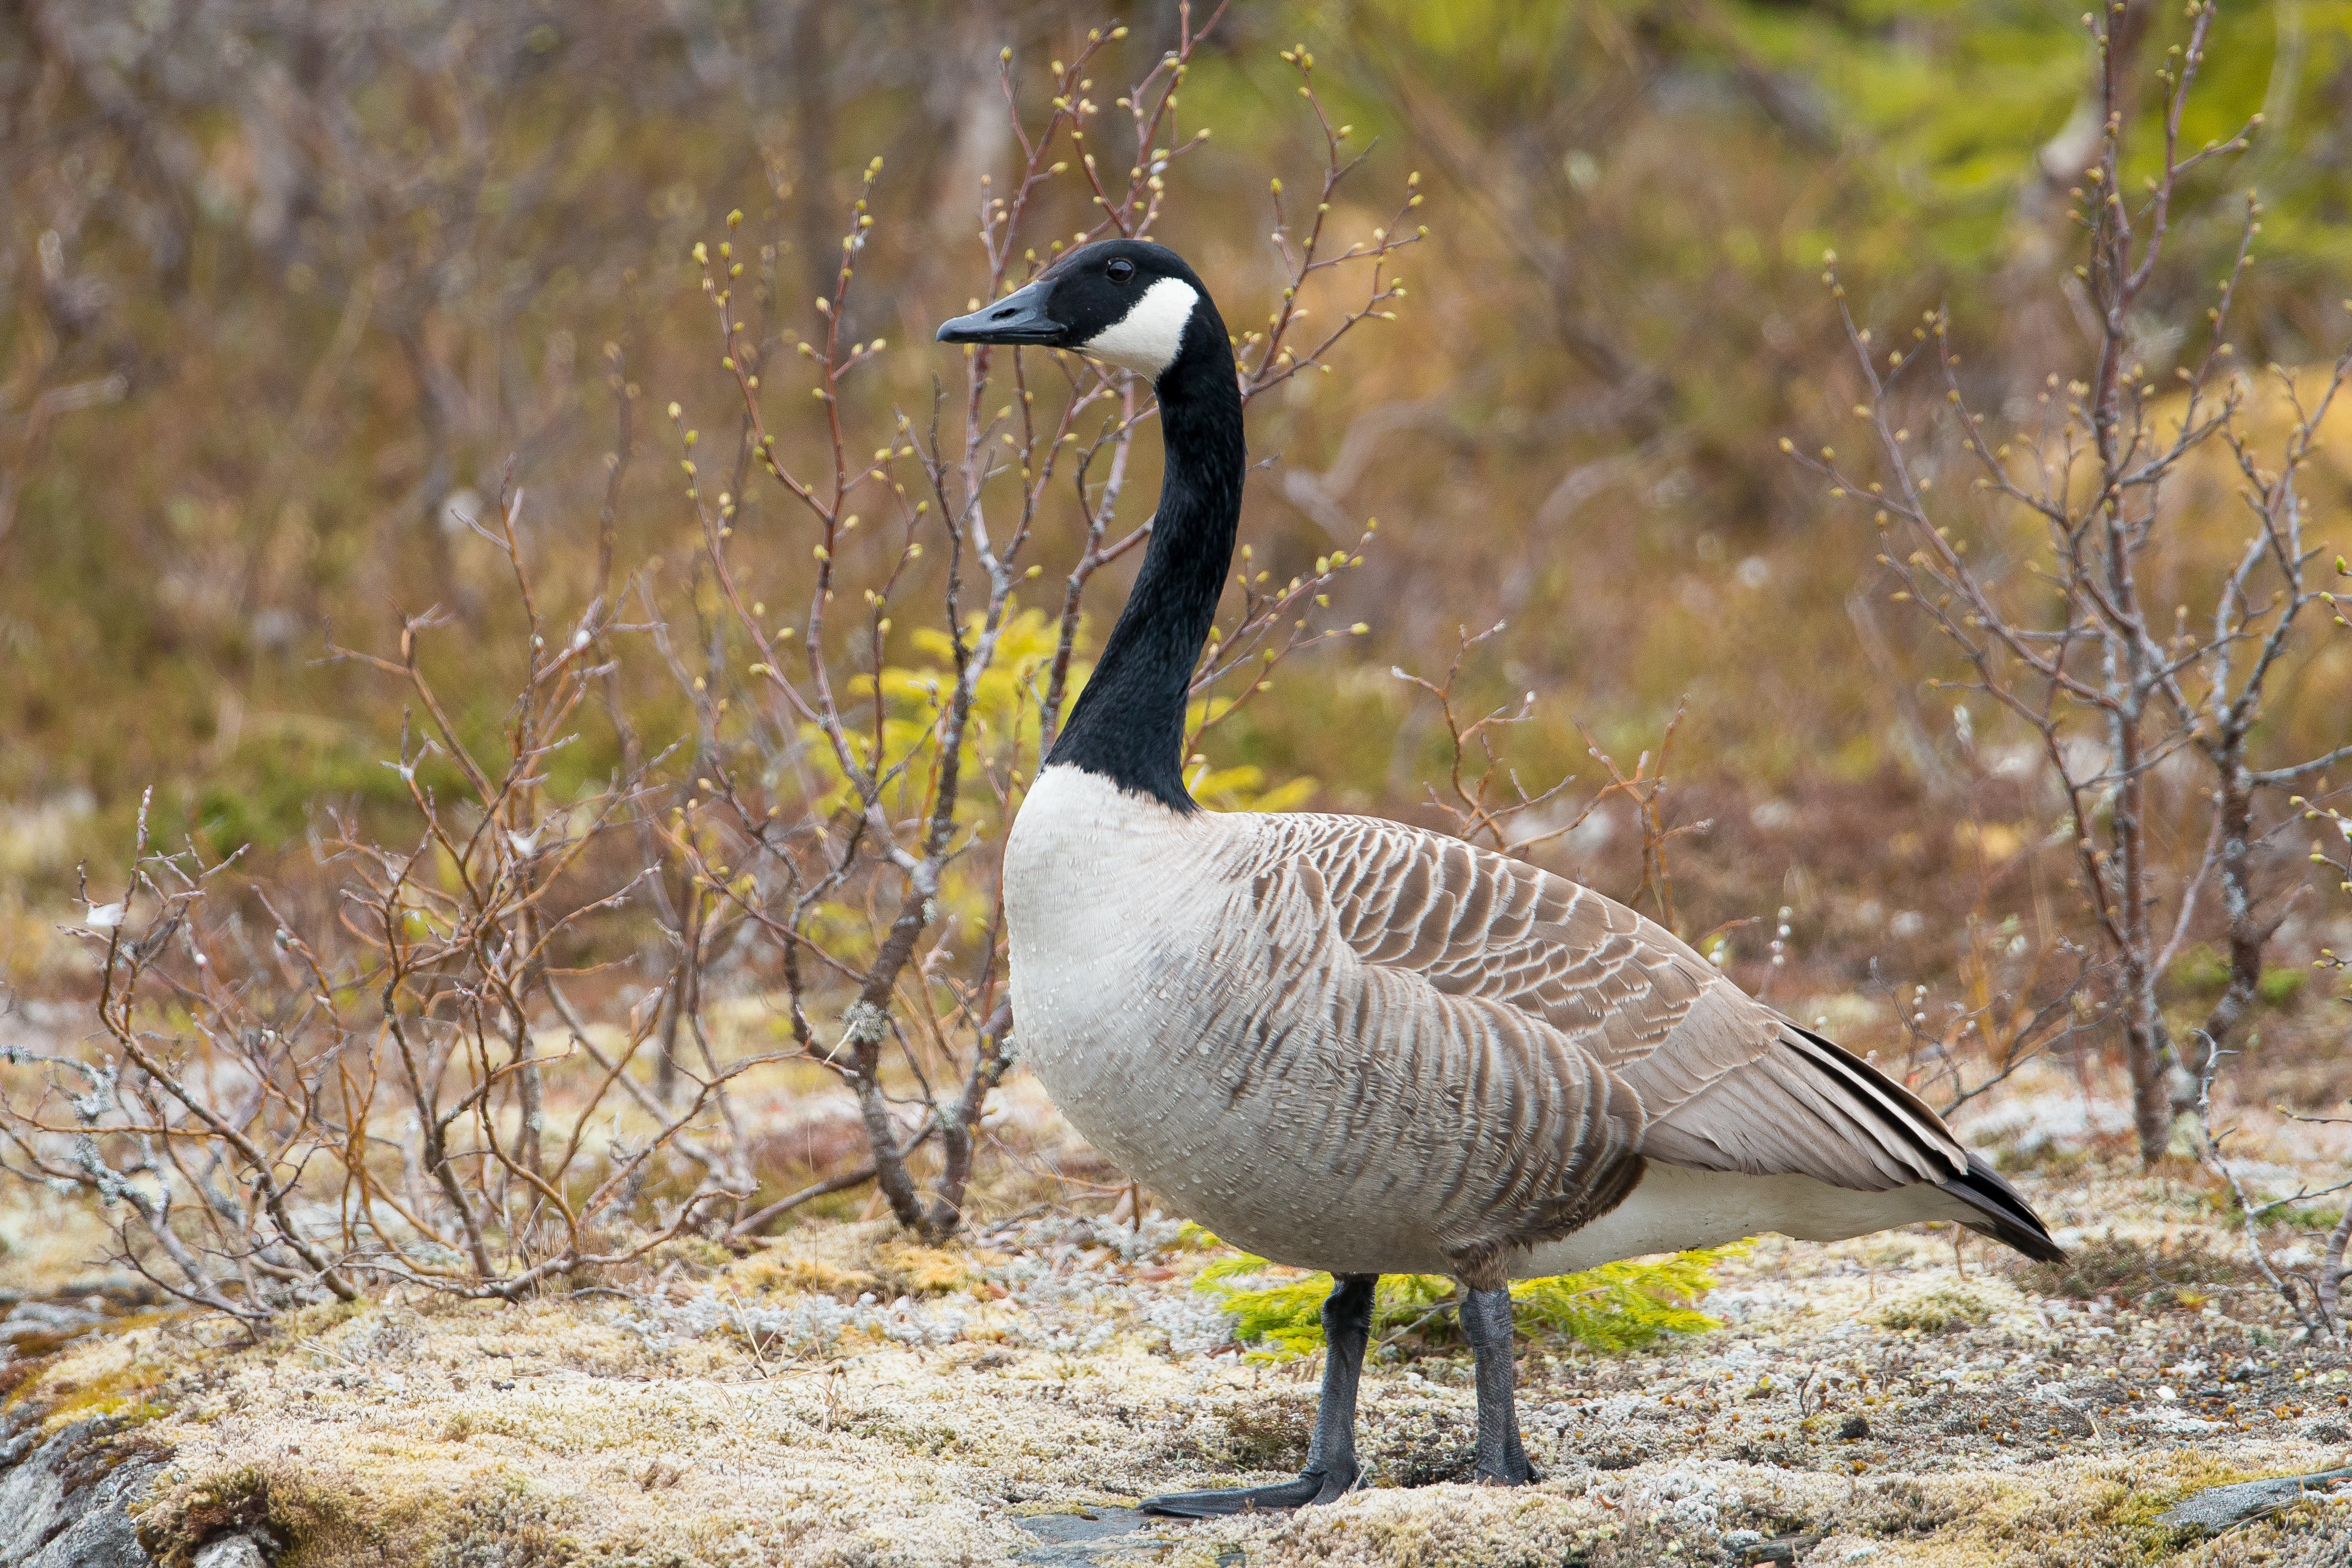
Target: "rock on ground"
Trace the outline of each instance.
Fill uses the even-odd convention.
[[[128,1510],[163,1468],[154,1459],[123,1456],[104,1441],[103,1421],[81,1421],[68,1426],[32,1447],[0,1475],[0,1568],[149,1568],[152,1561],[139,1542]]]

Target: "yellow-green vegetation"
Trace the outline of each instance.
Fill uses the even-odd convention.
[[[877,1273],[827,1260],[772,1251],[756,1255],[730,1270],[730,1277],[745,1289],[764,1293],[822,1295],[852,1301],[860,1294],[879,1289],[883,1282]]]
[[[173,1370],[154,1350],[154,1336],[136,1333],[144,1323],[130,1323],[119,1334],[77,1354],[69,1371],[53,1367],[9,1389],[0,1407],[7,1410],[22,1403],[38,1412],[43,1431],[54,1431],[78,1421],[100,1418],[126,1426],[136,1425],[164,1413],[151,1397]]]
[[[1698,1333],[1720,1325],[1695,1305],[1714,1285],[1716,1271],[1724,1261],[1746,1256],[1752,1244],[1742,1243],[1656,1258],[1614,1262],[1573,1274],[1514,1282],[1510,1289],[1518,1330],[1610,1354],[1647,1348],[1670,1336]],[[1323,1346],[1320,1308],[1334,1286],[1330,1274],[1281,1269],[1261,1258],[1244,1254],[1213,1262],[1195,1277],[1195,1288],[1212,1295],[1234,1315],[1237,1338],[1257,1347],[1253,1355],[1270,1361],[1288,1361]],[[1442,1275],[1383,1275],[1375,1295],[1373,1335],[1410,1331],[1445,1338],[1460,1295],[1455,1281]]]
[[[1991,1317],[1991,1307],[1979,1296],[1962,1289],[1937,1289],[1891,1305],[1876,1315],[1878,1323],[1892,1330],[1940,1332],[1983,1324]]]
[[[1039,741],[1038,691],[1043,672],[1056,652],[1056,626],[1041,609],[1015,608],[1000,630],[995,659],[976,683],[970,729],[964,733],[959,768],[969,775],[985,769],[1003,773],[1024,758],[1034,760]],[[927,746],[955,681],[955,645],[946,632],[933,626],[916,626],[907,634],[910,650],[920,661],[886,666],[878,675],[859,675],[853,686],[854,696],[881,695],[880,753],[887,762],[915,755]],[[835,812],[854,802],[855,795],[820,727],[810,723],[801,732],[825,791],[820,805]],[[966,792],[958,798],[958,821],[985,833],[1001,816],[1003,804],[982,792]],[[901,815],[919,808],[929,795],[921,774],[902,774],[887,797]],[[1072,698],[1082,688],[1091,664],[1074,660],[1068,678]]]
[[[2177,961],[2169,977],[2179,989],[2192,995],[2208,998],[2217,996],[2227,988],[2231,976],[2226,956],[2207,943],[2194,945]],[[2274,1007],[2288,1005],[2299,995],[2308,979],[2308,972],[2300,968],[2273,967],[2264,969],[2256,983],[2255,994],[2262,1002]]]
[[[878,1238],[866,1255],[867,1267],[874,1271],[878,1288],[887,1295],[936,1296],[963,1290],[978,1282],[981,1277],[970,1254],[963,1249],[919,1245],[894,1232]]]
[[[1023,607],[1012,612],[1000,630],[995,658],[978,681],[957,764],[963,778],[1006,777],[1035,761],[1042,733],[1038,702],[1056,647],[1056,624],[1037,607]],[[887,766],[907,761],[886,797],[900,815],[921,808],[940,763],[932,750],[934,732],[955,682],[953,640],[938,627],[916,626],[906,637],[915,660],[855,678],[850,695],[870,700],[879,692],[878,752]],[[1197,798],[1213,810],[1290,811],[1309,803],[1319,786],[1313,777],[1295,776],[1269,787],[1265,769],[1248,762],[1191,769],[1188,784]],[[821,783],[820,809],[836,814],[854,803],[855,792],[821,726],[809,722],[799,732],[812,769]],[[975,923],[986,923],[993,888],[961,861],[944,878],[939,897],[943,907]],[[828,905],[819,910],[820,931],[841,953],[869,956],[863,911]],[[971,788],[960,793],[955,820],[982,838],[1002,830],[1006,802],[986,789]],[[1235,711],[1240,698],[1218,693],[1194,699],[1187,709],[1187,731],[1192,734]],[[1087,628],[1082,625],[1067,674],[1067,700],[1074,702],[1092,670]]]

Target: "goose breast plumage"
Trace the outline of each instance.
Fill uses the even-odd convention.
[[[1187,813],[1066,764],[1044,769],[1020,808],[1004,864],[1017,1047],[1074,1125],[1139,1180],[1227,1239],[1278,1261],[1344,1274],[1450,1271],[1468,1278],[1542,1273],[1635,1253],[1729,1239],[1764,1228],[1847,1236],[1914,1218],[1971,1218],[1971,1209],[1937,1187],[1969,1172],[1969,1158],[1935,1115],[1896,1085],[1742,993],[1665,929],[1570,880],[1452,838],[1383,820],[1339,816]]]

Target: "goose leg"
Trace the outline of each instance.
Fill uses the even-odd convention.
[[[1361,1476],[1354,1447],[1355,1414],[1361,1368],[1369,1337],[1377,1275],[1340,1276],[1321,1310],[1328,1354],[1317,1419],[1305,1468],[1296,1480],[1265,1487],[1179,1492],[1145,1499],[1140,1511],[1185,1518],[1202,1518],[1291,1508],[1333,1500],[1353,1489]]]
[[[1475,1482],[1505,1485],[1528,1484],[1538,1479],[1524,1456],[1517,1420],[1512,1310],[1507,1288],[1467,1290],[1458,1314],[1463,1331],[1474,1351],[1477,1411],[1477,1435],[1474,1475]]]

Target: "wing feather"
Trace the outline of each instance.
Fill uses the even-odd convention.
[[[1268,871],[1312,873],[1316,903],[1360,964],[1420,983],[1429,1023],[1446,1020],[1444,1050],[1467,1052],[1474,1072],[1469,1096],[1516,1141],[1589,1146],[1600,1079],[1623,1097],[1610,1113],[1634,1131],[1630,1152],[1680,1165],[1757,1174],[1799,1173],[1864,1192],[1967,1178],[1969,1157],[1932,1110],[1880,1071],[1740,992],[1686,943],[1644,917],[1566,879],[1444,837],[1378,819],[1299,815],[1264,817],[1263,851]],[[1588,1184],[1601,1176],[1589,1161],[1572,1161]]]

